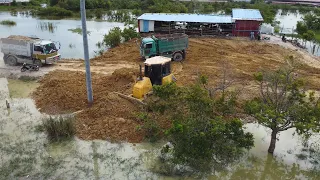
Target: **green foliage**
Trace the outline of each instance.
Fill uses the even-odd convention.
[[[190,87],[179,87],[173,83],[160,86],[154,86],[153,89],[155,100],[148,101],[149,109],[153,112],[158,112],[171,119],[172,127],[165,133],[174,146],[173,151],[174,162],[180,164],[186,164],[198,170],[206,170],[214,165],[220,165],[231,161],[241,154],[243,148],[250,149],[253,145],[253,138],[252,134],[243,132],[242,123],[239,119],[233,118],[229,118],[223,115],[224,110],[233,108],[234,103],[224,103],[224,97],[218,95],[212,99],[209,95],[209,91],[200,84],[196,84]],[[222,103],[224,106],[220,107]],[[231,113],[234,111],[227,111]],[[204,78],[199,78],[203,80]]]
[[[114,47],[118,46],[121,42],[121,29],[118,27],[114,27],[116,28],[111,29],[108,34],[104,35],[104,37],[103,42],[105,46],[113,48]]]
[[[17,4],[16,0],[13,0],[11,4],[13,6],[17,6]]]
[[[298,35],[302,36],[303,34],[307,32],[308,28],[307,27],[303,22],[299,21],[298,21],[296,26],[296,30],[298,34]]]
[[[318,131],[320,126],[320,108],[319,103],[315,98],[313,92],[307,95],[303,88],[304,82],[297,78],[292,67],[288,66],[272,72],[263,72],[255,76],[260,86],[260,95],[261,96],[247,102],[245,106],[245,111],[249,114],[254,116],[258,122],[260,124],[271,129],[276,134],[291,128],[296,128],[296,131],[301,134],[308,135],[310,129]],[[271,138],[275,140],[275,136]]]
[[[139,37],[139,35],[135,29],[135,28],[132,27],[124,28],[123,32],[119,27],[114,27],[116,28],[111,29],[108,34],[104,35],[104,38],[101,45],[101,43],[98,43],[97,45],[100,49],[102,46],[102,45],[113,48],[114,47],[118,46],[121,43],[122,39],[123,38],[125,42],[131,40],[131,39]]]
[[[71,33],[76,33],[80,35],[82,35],[82,28],[76,28],[74,29],[69,29],[67,30],[73,32]],[[89,36],[91,32],[89,31],[87,31],[87,33]]]
[[[9,20],[4,20],[0,22],[1,25],[14,26],[16,25],[16,22]]]
[[[73,121],[73,118],[62,118],[62,117],[55,119],[51,117],[49,119],[43,120],[43,122],[41,126],[36,129],[39,131],[43,131],[47,134],[47,138],[51,141],[59,141],[69,139],[73,137],[75,133],[75,129]]]
[[[49,0],[49,2],[50,6],[54,6],[58,4],[59,2],[59,0]]]
[[[307,30],[307,31],[305,34],[304,32],[302,36],[303,38],[304,39],[308,41],[313,41],[315,37],[315,33],[311,30]]]
[[[158,140],[160,138],[161,130],[161,129],[158,123],[155,119],[149,117],[148,114],[144,113],[139,113],[138,115],[138,119],[142,121],[142,125],[138,127],[138,130],[142,130],[146,133],[145,136],[150,142],[154,142]]]
[[[102,10],[103,9],[98,9],[96,10],[95,11],[95,16],[97,19],[101,19],[102,18],[104,14]]]
[[[127,28],[125,28],[122,32],[122,36],[124,39],[124,41],[128,41],[134,38],[135,38],[139,37],[139,33],[137,32],[135,28],[131,27]]]
[[[73,12],[69,10],[64,9],[59,7],[50,7],[46,8],[41,8],[36,11],[36,14],[40,16],[55,17],[68,17],[73,15]]]

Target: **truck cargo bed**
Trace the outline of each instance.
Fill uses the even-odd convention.
[[[188,46],[188,36],[184,34],[167,34],[169,35],[154,36],[156,37],[158,41],[158,45],[159,53],[170,52],[180,51],[186,49]]]
[[[2,38],[0,41],[1,51],[2,53],[7,54],[12,54],[20,56],[31,56],[32,48],[33,47],[32,44],[33,42],[29,40],[22,40],[7,38]]]

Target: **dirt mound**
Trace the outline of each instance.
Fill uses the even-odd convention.
[[[41,84],[33,94],[37,107],[40,108],[40,111],[50,114],[71,113],[76,111],[81,110],[87,107],[87,97],[85,77],[85,73],[78,71],[68,71],[56,70],[45,75],[43,79],[40,80],[40,84]],[[92,73],[92,85],[94,97],[94,102],[99,102],[104,96],[113,91],[131,94],[132,86],[134,82],[134,76],[136,73],[131,69],[125,68],[119,70],[114,74],[110,76],[103,75],[95,73]]]
[[[112,63],[119,63],[130,62],[137,63],[142,62],[139,51],[139,42],[137,39],[133,39],[128,42],[126,42],[114,48],[109,49],[108,51],[101,56],[96,57],[92,59],[91,58],[91,62],[94,66],[97,63],[101,62]]]
[[[49,73],[40,81],[40,85],[33,94],[36,104],[40,111],[50,114],[56,114],[69,113],[81,110],[76,116],[76,125],[78,137],[85,139],[108,139],[112,141],[119,141],[140,142],[144,137],[142,132],[137,132],[135,128],[139,125],[135,115],[138,112],[140,107],[121,97],[111,92],[118,92],[126,94],[131,94],[134,81],[134,77],[137,73],[136,70],[127,68],[117,69],[111,76],[106,76],[94,73],[92,75],[92,83],[94,98],[94,102],[91,108],[87,107],[87,96],[85,78],[85,74],[82,72],[67,71],[57,70]]]
[[[136,118],[136,113],[140,111],[140,108],[133,104],[129,101],[113,93],[109,93],[108,95],[103,97],[99,103],[96,103],[92,108],[87,108],[83,111],[77,114],[77,133],[78,137],[85,139],[101,139],[113,141],[126,141],[134,143],[143,141],[143,133],[136,130],[136,129],[139,124]]]
[[[11,35],[7,38],[11,39],[20,40],[33,40],[30,38],[25,36],[17,35]]]

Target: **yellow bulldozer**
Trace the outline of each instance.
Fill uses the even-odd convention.
[[[140,64],[140,75],[138,79],[138,80],[133,87],[133,97],[139,99],[143,99],[147,93],[148,94],[152,89],[152,85],[161,85],[175,81],[173,74],[171,74],[171,58],[160,56],[156,56],[145,60],[144,65],[144,76],[142,76],[142,68]]]

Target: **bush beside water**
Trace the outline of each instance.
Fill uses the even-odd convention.
[[[42,125],[40,125],[37,129],[38,131],[42,131],[46,133],[48,140],[53,142],[58,141],[67,140],[73,138],[73,137],[75,134],[75,129],[73,121],[74,119],[70,117],[64,117],[66,118],[61,117],[57,118],[49,117],[48,119],[44,120],[43,119]]]

